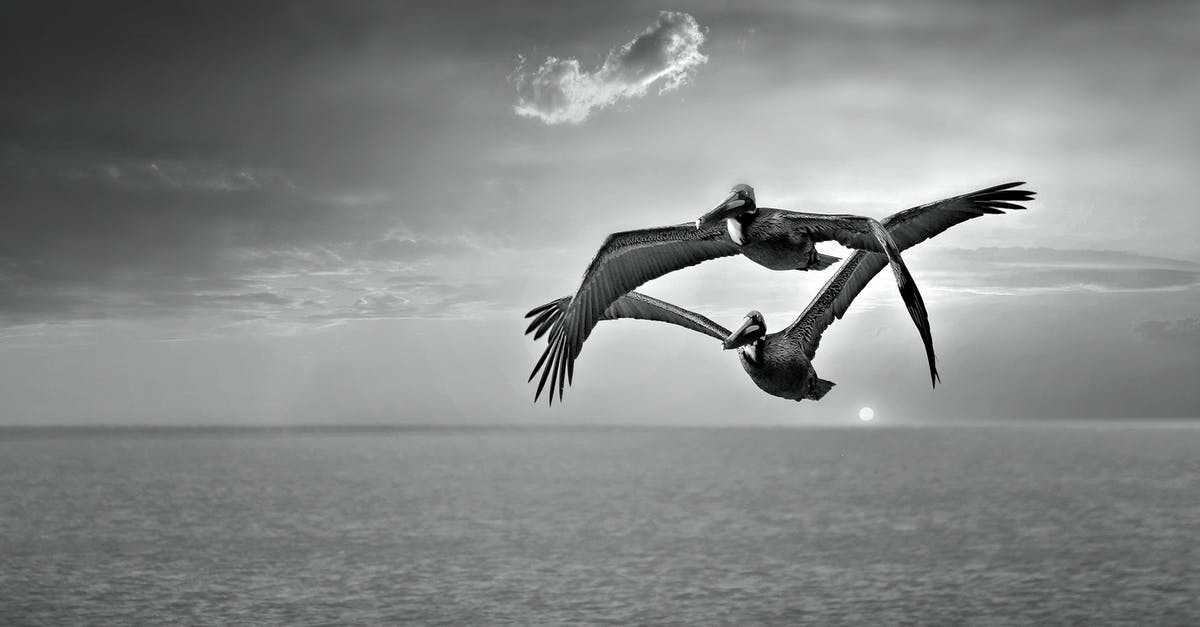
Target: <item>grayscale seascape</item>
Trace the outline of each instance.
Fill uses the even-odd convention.
[[[883,0],[597,1],[7,0],[0,2],[0,627],[717,625],[1200,627],[1200,30],[1200,1]]]
[[[725,624],[808,622],[816,624],[1196,624],[1200,619],[1200,428],[1108,425],[1081,426],[770,428],[426,429],[319,431],[121,429],[0,431],[0,622],[7,625],[112,624],[562,624],[582,622]]]

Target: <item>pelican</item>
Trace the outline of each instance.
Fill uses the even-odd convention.
[[[630,292],[619,297],[603,311],[602,320],[630,318],[667,322],[703,333],[720,341],[724,349],[737,350],[743,368],[759,388],[771,395],[793,400],[820,400],[835,384],[818,376],[812,365],[822,334],[834,320],[842,317],[855,297],[888,262],[884,255],[858,250],[845,260],[796,320],[784,329],[768,335],[764,319],[758,311],[749,311],[738,329],[732,332],[699,314],[637,292]],[[1024,184],[1017,181],[902,211],[884,219],[882,223],[899,249],[904,250],[941,233],[950,227],[984,214],[1003,214],[1005,209],[1025,209],[1016,202],[1032,200],[1034,192],[1014,188]],[[567,296],[535,308],[525,318],[534,318],[525,333],[535,332],[534,339],[549,331],[558,333],[576,297]],[[534,370],[539,369],[554,349],[555,343],[552,338]]]
[[[740,254],[771,270],[823,270],[840,259],[816,251],[815,243],[833,240],[848,248],[883,254],[891,266],[898,288],[925,347],[932,382],[935,386],[938,379],[927,313],[920,293],[888,231],[876,219],[860,216],[805,213],[758,206],[753,188],[745,184],[737,184],[724,201],[692,223],[615,233],[606,238],[585,272],[580,285],[550,337],[550,351],[529,376],[530,381],[545,364],[534,399],[539,398],[546,382],[550,382],[549,401],[552,405],[556,385],[561,401],[565,384],[573,378],[573,366],[585,340],[608,307],[620,297],[650,280],[703,261]]]

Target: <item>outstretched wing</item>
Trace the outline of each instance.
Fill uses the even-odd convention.
[[[901,211],[884,219],[882,223],[898,246],[903,250],[938,235],[950,227],[985,214],[1003,214],[1005,210],[1025,210],[1021,203],[1032,201],[1036,192],[1016,188],[1026,183],[1019,181],[995,186]]]
[[[600,320],[612,320],[624,318],[666,322],[702,333],[723,342],[731,333],[726,328],[699,314],[664,301],[636,292],[629,292],[616,300],[603,314]],[[533,333],[535,341],[561,320],[572,297],[566,296],[531,310],[525,317],[534,319],[526,330],[526,334]]]
[[[848,248],[886,254],[888,242],[880,239],[879,234],[873,229],[873,224],[878,222],[871,217],[843,214],[826,214],[799,212],[786,210],[776,210],[780,220],[786,223],[789,231],[805,233],[813,242],[834,241]]]
[[[1011,182],[901,211],[886,218],[881,222],[899,248],[903,250],[940,234],[950,227],[986,214],[1001,214],[1008,210],[1021,210],[1026,208],[1019,203],[1033,200],[1034,192],[1017,188],[1025,182]],[[834,320],[843,317],[851,303],[867,284],[887,263],[885,256],[859,249],[844,262],[803,312],[784,332],[802,343],[809,360],[814,356],[823,332]]]
[[[899,291],[911,318],[917,328],[926,352],[932,384],[936,385],[939,378],[927,310],[919,290],[900,253],[900,249],[884,226],[873,218],[849,215],[827,215],[792,212],[780,212],[784,219],[796,230],[804,232],[815,241],[835,240],[848,247],[863,251],[869,251],[882,254],[890,264]]]
[[[549,379],[551,403],[556,385],[561,399],[565,382],[573,375],[573,364],[590,332],[608,308],[622,296],[648,281],[671,272],[712,259],[738,254],[740,249],[730,239],[725,229],[721,225],[698,230],[692,222],[673,226],[615,233],[606,239],[585,272],[580,286],[553,327],[550,331],[549,348],[530,374],[530,381],[542,369],[542,374],[535,396],[536,401]]]
[[[604,320],[627,318],[666,322],[702,333],[721,341],[728,337],[729,331],[720,325],[703,316],[691,311],[637,292],[629,292],[616,299],[605,311],[599,319]],[[533,373],[544,367],[549,373],[555,358],[561,356],[562,344],[561,339],[563,322],[569,310],[572,297],[566,296],[542,305],[528,312],[525,317],[534,319],[526,330],[526,334],[533,333],[535,341],[550,330],[550,338],[547,346],[534,368]],[[543,373],[542,384],[547,379]]]

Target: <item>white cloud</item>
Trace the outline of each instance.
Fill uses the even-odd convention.
[[[582,71],[579,59],[561,59],[549,56],[537,69],[529,69],[523,56],[511,79],[517,88],[518,102],[514,109],[518,115],[539,119],[548,124],[583,122],[594,111],[610,106],[622,100],[644,96],[652,86],[659,85],[659,94],[684,85],[697,67],[708,59],[698,50],[705,40],[704,31],[693,17],[687,13],[663,11],[656,22],[627,43],[610,50],[601,66],[592,72]]]

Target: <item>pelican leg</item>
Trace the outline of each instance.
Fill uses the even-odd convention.
[[[819,400],[831,390],[837,384],[814,376],[810,379],[809,388],[803,399],[812,400]]]
[[[841,259],[835,256],[819,253],[814,246],[810,249],[807,262],[805,266],[797,269],[802,270],[825,270]]]

